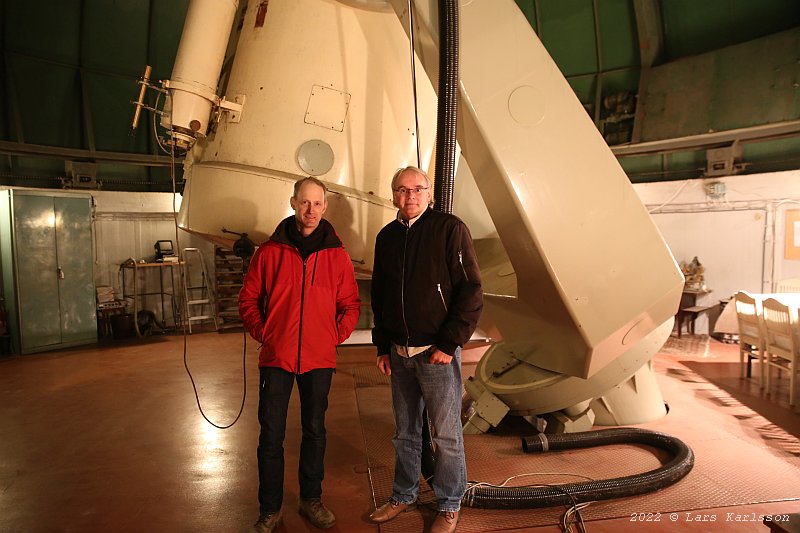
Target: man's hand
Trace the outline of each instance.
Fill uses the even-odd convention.
[[[382,355],[377,357],[377,366],[381,372],[385,375],[391,375],[391,370],[390,366],[389,355]]]
[[[445,365],[450,364],[452,360],[452,356],[448,355],[437,348],[433,348],[430,358],[430,364],[441,364]]]

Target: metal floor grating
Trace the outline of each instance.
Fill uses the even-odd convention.
[[[638,426],[674,435],[691,447],[695,454],[695,467],[682,481],[659,491],[636,497],[594,503],[581,512],[585,521],[627,517],[634,513],[660,512],[666,513],[800,499],[800,442],[777,427],[763,424],[763,419],[696,374],[682,367],[659,368],[656,364],[660,386],[671,411],[662,420]],[[638,445],[616,445],[599,448],[533,455],[522,452],[518,436],[470,435],[464,437],[469,480],[500,483],[509,477],[525,473],[570,473],[601,479],[643,472],[660,466],[661,452]],[[376,503],[383,503],[391,494],[394,453],[391,441],[394,430],[388,379],[373,366],[353,369],[359,414],[364,432],[371,484]],[[459,529],[464,532],[497,531],[558,524],[564,507],[512,511],[475,509],[463,507]],[[423,482],[422,512],[407,513],[380,527],[381,533],[419,531],[431,523],[435,514],[435,499],[431,490]],[[579,479],[562,475],[538,475],[516,478],[509,485],[571,482]],[[694,349],[703,350],[702,341]]]

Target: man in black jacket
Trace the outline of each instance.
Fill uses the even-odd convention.
[[[432,210],[431,182],[425,173],[414,166],[397,170],[392,181],[393,201],[398,210],[397,219],[385,226],[377,236],[371,294],[374,317],[373,341],[378,351],[377,367],[391,379],[396,432],[393,442],[397,453],[392,498],[369,516],[376,523],[385,522],[414,507],[418,495],[422,445],[422,412],[425,405],[435,428],[436,463],[432,487],[437,497],[439,513],[431,529],[432,533],[455,532],[466,483],[466,473],[460,412],[462,392],[461,369],[461,348],[473,333],[483,306],[480,275],[470,233],[465,224],[455,216]]]

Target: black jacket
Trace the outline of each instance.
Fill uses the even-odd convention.
[[[371,301],[375,326],[371,335],[380,356],[388,354],[392,342],[398,345],[413,346],[434,345],[443,352],[453,356],[457,347],[465,345],[474,331],[483,306],[483,298],[479,270],[470,233],[465,224],[458,217],[428,208],[410,228],[396,219],[384,227],[377,236],[371,292]]]

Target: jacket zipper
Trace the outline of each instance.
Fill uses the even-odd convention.
[[[441,298],[442,302],[446,312],[448,312],[447,304],[446,304],[441,287],[441,283],[437,283],[437,289]]]
[[[318,252],[314,252],[315,257],[314,260],[314,267],[312,273],[312,277],[311,284],[313,287],[315,279],[316,269],[318,258]]]
[[[301,348],[302,338],[303,316],[305,293],[305,279],[307,262],[307,258],[303,260],[303,267],[301,295],[300,310],[300,316],[298,332],[298,342],[297,365],[297,374],[300,374],[300,368]]]
[[[405,238],[404,239],[403,255],[401,275],[401,307],[403,320],[406,336],[405,335],[406,340],[405,344],[407,356],[409,349],[409,332],[405,315],[405,301],[404,297],[405,289],[405,277],[406,255],[407,244],[410,227],[406,226]]]
[[[463,264],[462,252],[460,249],[458,252],[458,258],[466,281],[469,282],[469,278],[466,272],[465,268]]]

